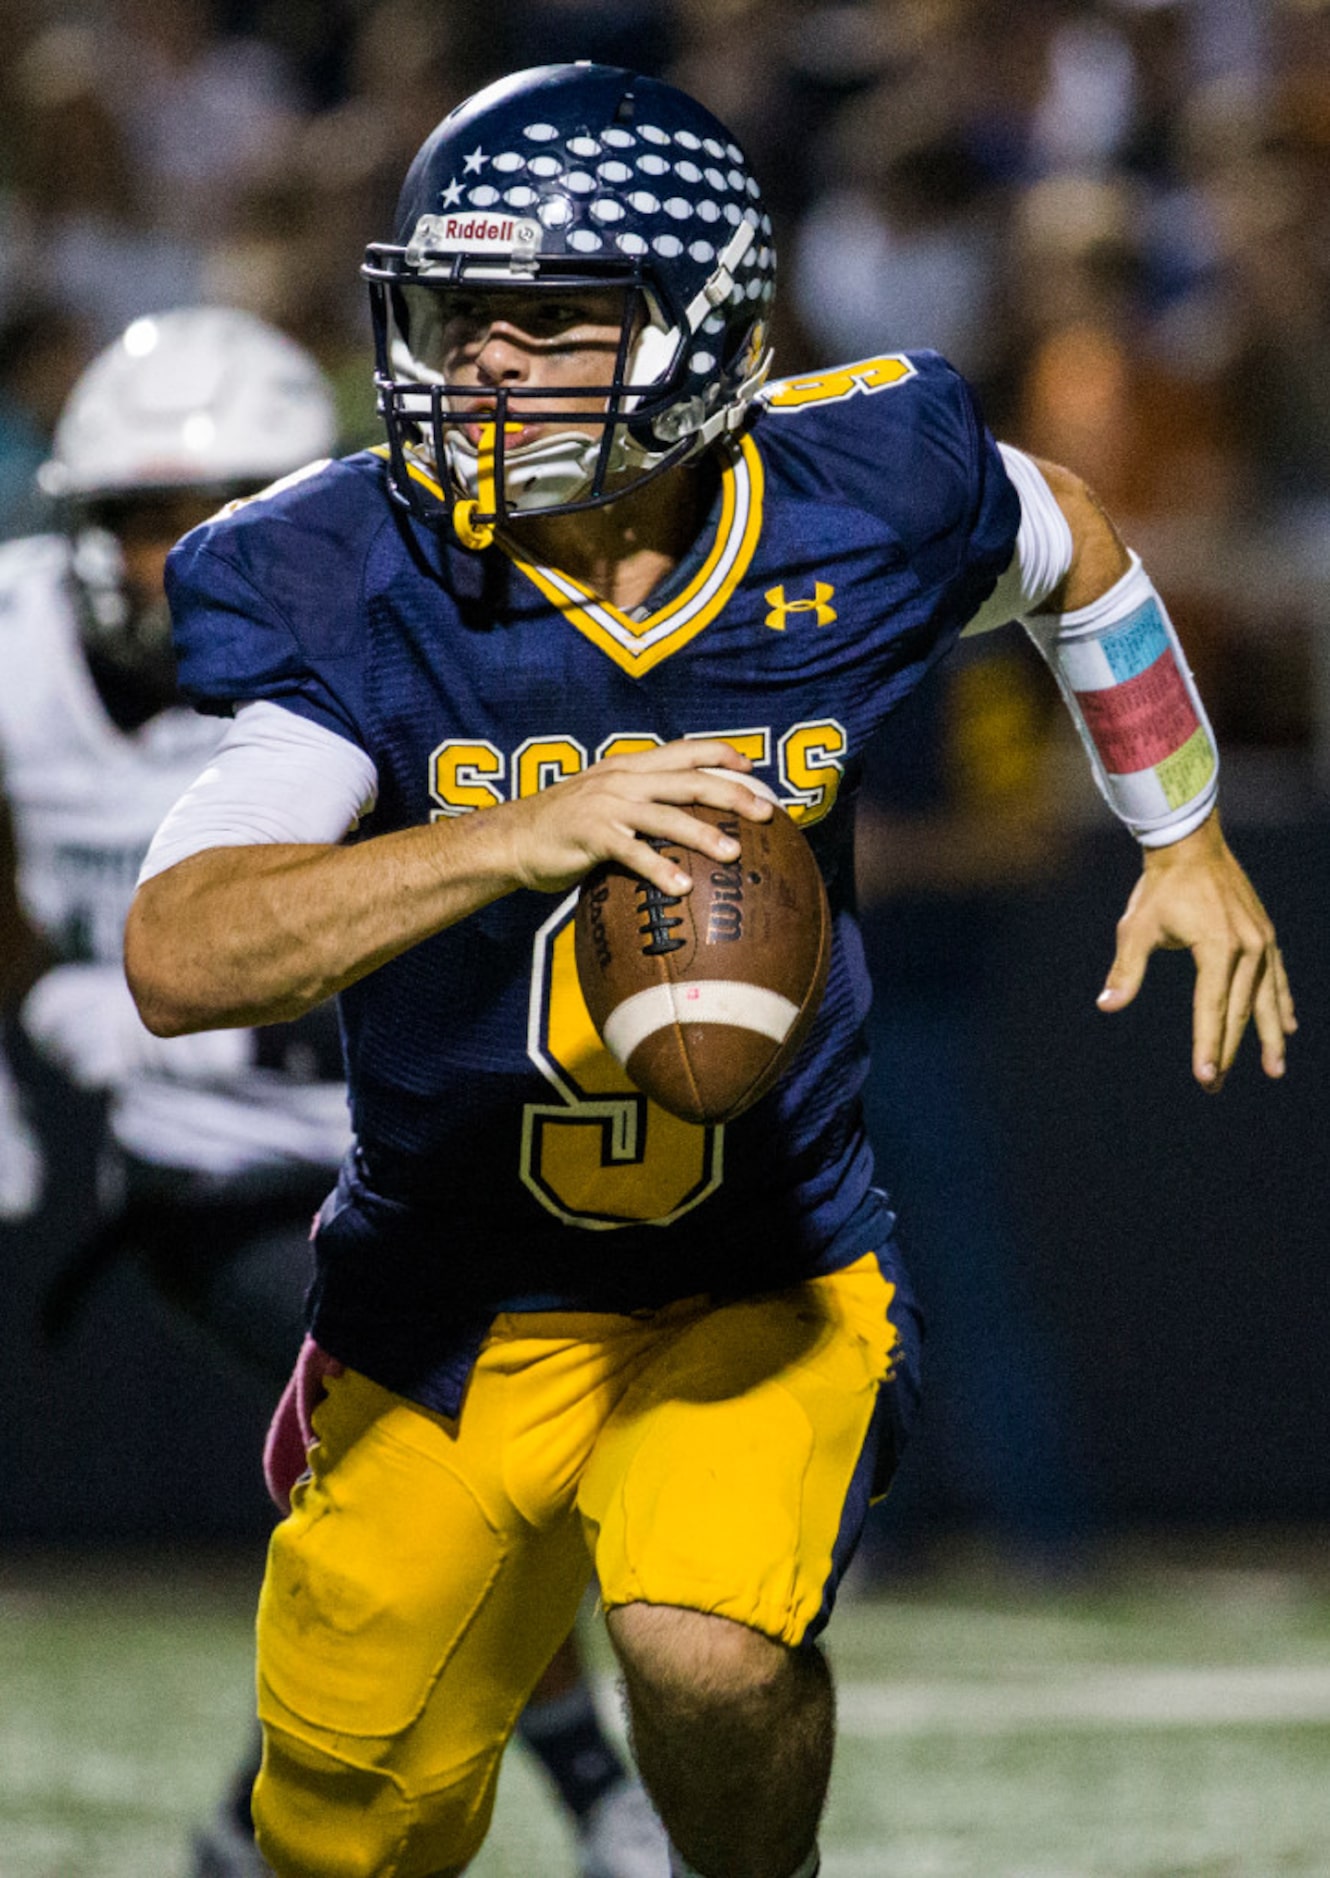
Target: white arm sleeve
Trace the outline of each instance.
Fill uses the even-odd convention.
[[[210,764],[169,811],[153,839],[139,875],[140,884],[194,854],[215,847],[273,843],[336,843],[373,809],[377,796],[377,771],[366,751],[332,731],[274,703],[260,701],[242,706],[227,729]]]
[[[1013,558],[991,594],[964,629],[966,636],[986,632],[1036,610],[1064,577],[1070,568],[1073,550],[1072,532],[1050,487],[1032,458],[1011,446],[999,442],[998,448],[1021,503],[1021,520]]]

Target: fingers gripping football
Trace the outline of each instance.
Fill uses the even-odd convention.
[[[513,877],[522,885],[542,891],[566,891],[598,863],[610,861],[648,881],[664,893],[686,893],[693,882],[679,859],[686,851],[719,863],[734,859],[738,847],[721,827],[690,812],[696,807],[722,811],[753,821],[766,821],[772,813],[770,802],[743,782],[750,765],[729,744],[715,740],[684,740],[608,760],[509,806]]]
[[[732,1120],[773,1087],[803,1044],[824,990],[832,942],[829,911],[818,864],[803,834],[781,809],[762,822],[745,819],[734,809],[699,806],[694,817],[728,834],[738,852],[718,864],[706,854],[662,844],[694,882],[691,892],[674,892],[609,861],[589,874],[579,894],[575,932],[576,962],[583,996],[604,1043],[642,1092],[672,1113],[697,1124]]]

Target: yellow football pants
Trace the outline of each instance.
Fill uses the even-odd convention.
[[[316,1415],[310,1474],[273,1537],[258,1618],[259,1698],[266,1752],[254,1799],[259,1845],[281,1878],[420,1878],[466,1864],[488,1830],[501,1754],[530,1692],[570,1627],[593,1569],[607,1608],[639,1600],[723,1615],[797,1646],[821,1611],[851,1484],[860,1473],[879,1386],[890,1373],[898,1336],[889,1314],[894,1290],[871,1255],[845,1270],[762,1298],[718,1307],[690,1300],[641,1316],[546,1313],[500,1316],[481,1350],[458,1420],[438,1416],[351,1371],[334,1380]]]

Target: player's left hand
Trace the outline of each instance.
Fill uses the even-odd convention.
[[[1193,1008],[1193,1074],[1207,1092],[1219,1092],[1250,1019],[1255,1022],[1265,1074],[1277,1079],[1285,1073],[1286,1038],[1298,1028],[1290,988],[1272,923],[1245,873],[1225,841],[1214,812],[1200,828],[1172,846],[1145,850],[1143,870],[1117,928],[1117,951],[1097,1004],[1108,1013],[1122,1009],[1137,995],[1153,950],[1190,948],[1197,968]]]

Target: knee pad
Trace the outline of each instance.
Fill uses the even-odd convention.
[[[409,1795],[391,1771],[348,1763],[326,1748],[270,1724],[266,1726],[263,1763],[252,1794],[256,1844],[279,1878],[427,1878],[430,1873],[464,1867],[480,1850],[492,1814],[497,1783],[497,1759],[481,1757],[457,1769],[448,1787]]]

